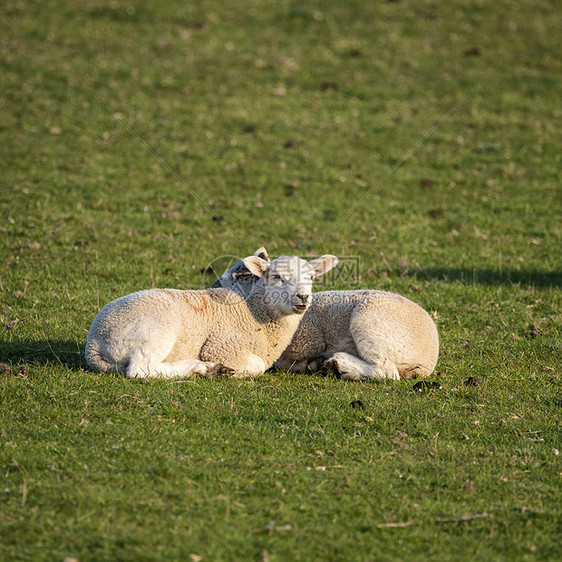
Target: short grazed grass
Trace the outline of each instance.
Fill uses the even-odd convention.
[[[333,2],[246,0],[227,2],[23,2],[9,0],[1,5],[0,164],[0,535],[5,560],[446,560],[557,560],[562,529],[561,450],[562,394],[560,385],[562,322],[561,195],[560,12],[555,2]],[[100,306],[118,296],[152,286],[202,288],[215,280],[207,266],[250,253],[263,243],[272,255],[333,253],[359,264],[359,272],[331,277],[333,288],[373,287],[402,293],[435,314],[441,337],[441,357],[433,377],[443,388],[421,393],[412,391],[414,381],[354,384],[321,377],[270,373],[254,380],[131,381],[89,372],[82,357],[87,331]]]

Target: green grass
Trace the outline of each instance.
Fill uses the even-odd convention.
[[[249,0],[234,2],[20,2],[8,0],[0,8],[3,35],[0,44],[0,358],[6,372],[0,373],[0,539],[5,560],[297,560],[557,560],[562,529],[561,456],[562,393],[560,388],[562,320],[560,77],[562,73],[559,36],[562,14],[554,1],[443,2],[325,2]],[[321,377],[271,374],[249,381],[136,382],[89,372],[82,357],[87,331],[100,306],[122,294],[154,286],[202,288],[214,279],[200,272],[221,255],[248,255],[262,244],[273,254],[335,255],[359,258],[361,278],[337,277],[335,288],[374,287],[401,293],[437,314],[442,350],[435,376],[443,390],[415,394],[411,381],[379,384],[346,383]],[[366,409],[350,407],[358,399]]]

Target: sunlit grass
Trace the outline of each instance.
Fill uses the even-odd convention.
[[[557,559],[560,517],[561,327],[560,190],[561,148],[558,37],[562,18],[553,2],[447,3],[281,2],[94,2],[4,3],[0,9],[5,31],[0,46],[3,76],[0,86],[0,421],[0,534],[6,560],[200,560],[236,560]],[[202,288],[214,280],[205,270],[218,257],[247,255],[263,244],[271,254],[319,255],[328,252],[357,259],[359,276],[339,277],[335,288],[373,287],[403,293],[434,314],[440,331],[441,357],[433,377],[443,389],[417,394],[411,381],[356,385],[316,376],[269,375],[249,381],[136,382],[89,372],[82,357],[88,328],[101,305],[123,294],[152,286]]]

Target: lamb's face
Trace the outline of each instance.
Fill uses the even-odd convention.
[[[314,267],[304,260],[297,257],[283,256],[273,261],[263,277],[265,287],[264,302],[275,309],[280,316],[291,314],[303,314],[311,303],[312,285],[316,273]]]
[[[248,288],[248,293],[252,293],[259,284],[263,297],[263,301],[273,316],[280,317],[292,314],[303,314],[309,306],[312,299],[312,283],[315,277],[322,275],[337,265],[338,259],[334,256],[328,254],[308,262],[297,257],[282,256],[271,263],[265,251],[265,260],[259,253],[262,248],[254,255],[242,260],[242,267],[238,262],[212,285],[228,287],[228,283],[232,284],[232,280],[236,280],[237,293],[243,285]],[[250,273],[253,277],[247,277],[246,272]]]

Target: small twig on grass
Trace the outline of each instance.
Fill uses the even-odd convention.
[[[382,528],[386,527],[389,528],[402,528],[410,526],[414,524],[414,520],[409,520],[411,521],[399,522],[391,522],[378,524],[377,527]]]
[[[330,466],[316,466],[312,467],[308,466],[306,468],[307,471],[311,471],[313,469],[317,471],[325,471],[328,469],[338,469],[345,468],[345,466],[343,465],[332,465]]]
[[[275,521],[271,521],[263,528],[255,529],[250,532],[254,533],[267,532],[268,534],[272,534],[276,531],[288,531],[292,530],[292,526],[289,524],[278,526]]]
[[[466,521],[470,521],[475,519],[484,518],[488,516],[486,512],[478,514],[467,514],[457,517],[446,517],[444,518],[440,517],[436,517],[435,521],[438,523],[459,522]]]
[[[62,367],[64,364],[57,354],[54,350],[49,340],[47,339],[46,338],[46,342],[49,348],[53,355]]]

